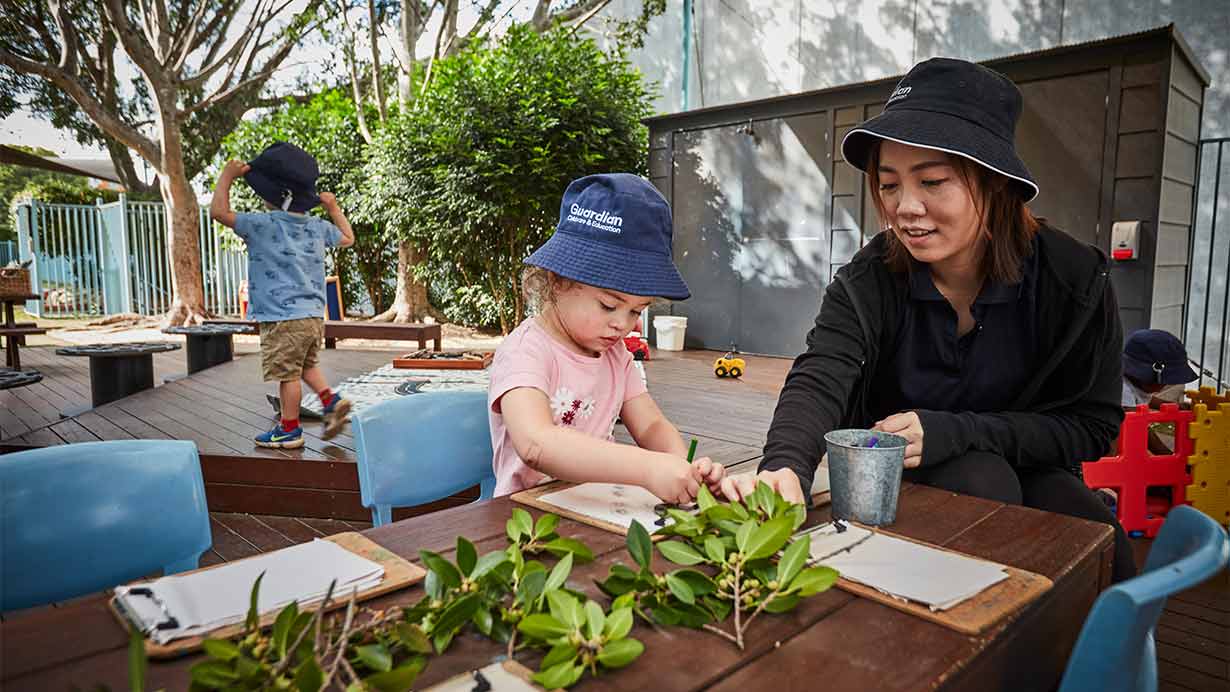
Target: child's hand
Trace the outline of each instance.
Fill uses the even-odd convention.
[[[222,171],[222,175],[229,178],[234,178],[239,177],[245,174],[250,170],[250,166],[241,160],[233,159],[226,163]]]
[[[684,459],[663,453],[660,460],[655,460],[646,488],[666,503],[685,504],[692,502],[699,489],[699,483],[690,464]]]
[[[333,209],[337,207],[337,201],[335,195],[330,192],[319,192],[318,195],[322,206],[327,210]]]
[[[698,483],[704,483],[714,495],[721,494],[721,481],[727,475],[723,465],[712,461],[709,457],[703,457],[693,461],[692,466],[693,474]]]

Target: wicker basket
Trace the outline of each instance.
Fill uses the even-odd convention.
[[[31,293],[30,275],[28,269],[12,267],[0,268],[0,297],[4,298],[25,296]]]

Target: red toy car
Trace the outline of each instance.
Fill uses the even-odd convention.
[[[640,336],[640,332],[634,331],[623,339],[624,344],[628,351],[632,353],[635,360],[648,360],[650,356],[650,351],[648,342]]]

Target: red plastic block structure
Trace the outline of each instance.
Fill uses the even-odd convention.
[[[1195,417],[1192,411],[1181,411],[1177,404],[1164,404],[1158,412],[1144,405],[1125,415],[1120,434],[1117,455],[1082,464],[1084,481],[1090,489],[1111,488],[1118,492],[1117,517],[1125,532],[1142,531],[1150,538],[1155,537],[1164,519],[1160,516],[1150,516],[1147,495],[1148,487],[1170,487],[1174,505],[1186,504],[1185,490],[1192,481],[1186,470],[1193,446],[1188,429]],[[1175,429],[1175,451],[1168,455],[1151,455],[1148,450],[1148,425],[1173,422]]]

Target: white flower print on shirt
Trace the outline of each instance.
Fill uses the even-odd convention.
[[[593,412],[595,405],[593,399],[580,399],[569,389],[561,386],[552,397],[550,403],[554,419],[557,424],[571,426],[575,425],[577,418],[588,418]]]

